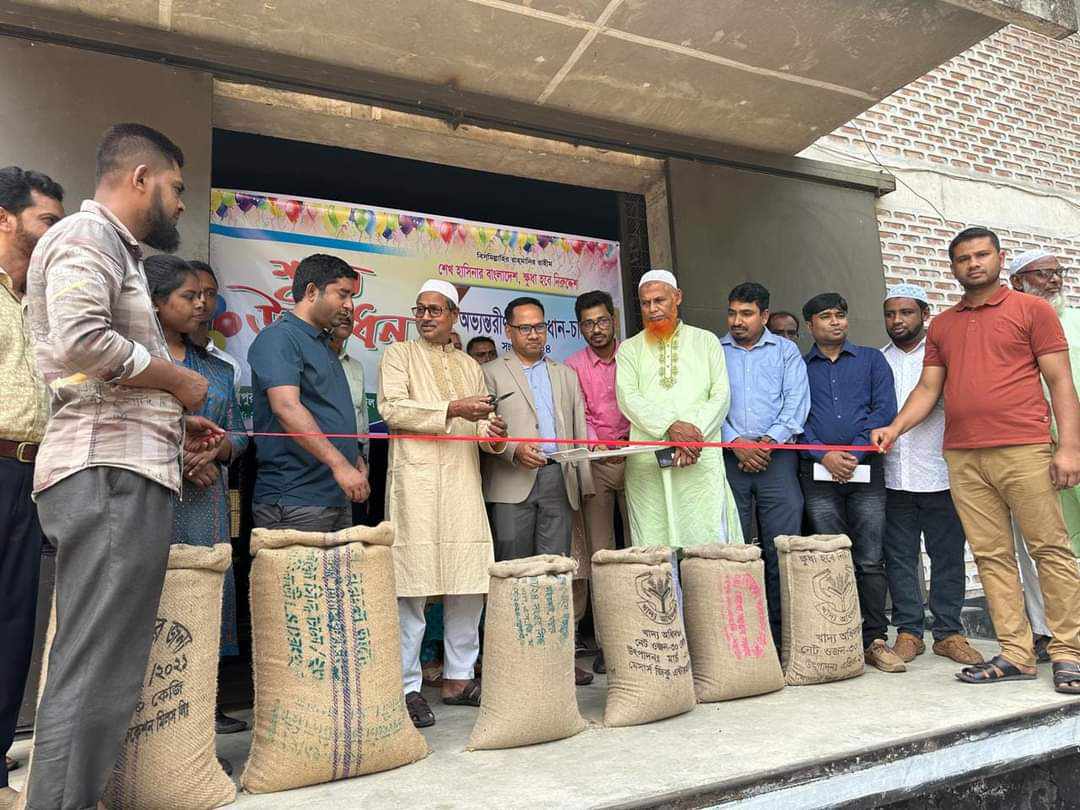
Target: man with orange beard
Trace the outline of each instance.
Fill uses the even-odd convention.
[[[683,298],[673,274],[666,270],[652,270],[642,275],[638,291],[645,330],[619,345],[616,366],[616,391],[620,409],[631,423],[630,440],[687,442],[720,441],[722,427],[729,408],[730,392],[724,352],[715,334],[684,324],[677,315]],[[739,514],[726,479],[724,460],[720,448],[680,447],[653,453],[634,454],[627,457],[625,479],[632,540],[635,545],[663,545],[677,548],[712,543],[743,543]]]

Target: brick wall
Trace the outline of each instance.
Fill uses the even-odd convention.
[[[1023,221],[1002,215],[997,221],[965,222],[941,219],[931,206],[902,210],[885,195],[878,204],[886,282],[915,281],[926,286],[936,310],[955,303],[961,291],[949,272],[946,249],[949,240],[958,230],[973,224],[987,225],[999,233],[1004,248],[1013,253],[1040,246],[1056,251],[1068,267],[1080,268],[1080,35],[1059,41],[1009,26],[887,98],[857,118],[817,141],[826,159],[873,163],[869,149],[888,169],[903,179],[904,170],[938,172],[944,181],[975,181],[1030,193],[1030,199],[1053,198],[1075,204],[1075,228],[1049,233],[1016,222],[1039,222],[1038,210],[1026,212]],[[1080,307],[1080,278],[1073,278],[1066,288],[1073,304]]]

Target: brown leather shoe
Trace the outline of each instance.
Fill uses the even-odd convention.
[[[972,647],[966,637],[960,634],[954,634],[934,642],[931,650],[936,654],[950,659],[958,663],[969,665],[976,665],[984,662],[984,658],[977,650]]]
[[[591,684],[594,679],[594,674],[579,667],[575,666],[574,670],[575,682],[576,686],[582,686]]]
[[[906,666],[903,660],[882,639],[875,639],[865,651],[865,659],[866,663],[884,672],[906,672]]]
[[[917,656],[923,654],[926,648],[925,643],[923,639],[911,633],[905,632],[899,632],[895,644],[892,646],[894,651],[905,663],[913,661]]]

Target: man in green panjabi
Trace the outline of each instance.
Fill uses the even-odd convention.
[[[631,441],[668,440],[675,442],[720,441],[721,429],[729,408],[729,385],[723,349],[713,333],[684,324],[677,315],[683,296],[671,271],[653,269],[642,276],[638,290],[645,330],[620,344],[617,355],[616,390],[619,408],[631,423]],[[678,447],[665,467],[653,453],[640,453],[627,456],[625,486],[634,545],[661,545],[675,548],[713,543],[743,543],[741,525],[734,499],[727,482],[722,452],[719,448]]]

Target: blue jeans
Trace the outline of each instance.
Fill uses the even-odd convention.
[[[874,454],[866,456],[862,463],[871,465],[871,482],[839,484],[831,481],[813,481],[812,461],[806,458],[800,461],[799,477],[803,492],[809,528],[814,534],[846,534],[852,542],[852,555],[862,617],[863,648],[869,647],[875,639],[886,639],[888,623],[885,608],[888,586],[885,571],[883,544],[885,525],[886,496],[881,455]]]
[[[921,563],[920,538],[925,537],[926,549],[931,561],[931,576],[929,604],[933,617],[931,629],[935,641],[962,632],[961,613],[965,597],[964,531],[949,491],[920,493],[889,489],[887,493],[887,514],[884,547],[886,571],[893,603],[892,622],[897,629],[922,637],[925,629],[925,612],[918,581],[918,567]]]
[[[755,514],[758,522],[760,547],[764,564],[766,592],[769,618],[774,640],[779,644],[781,624],[780,584],[777,553],[773,541],[779,535],[801,535],[803,508],[803,496],[798,483],[798,454],[793,451],[775,451],[768,467],[760,473],[747,473],[738,469],[737,457],[729,450],[724,450],[727,479],[735,500],[740,517],[744,539],[748,542],[753,537],[752,525]]]

